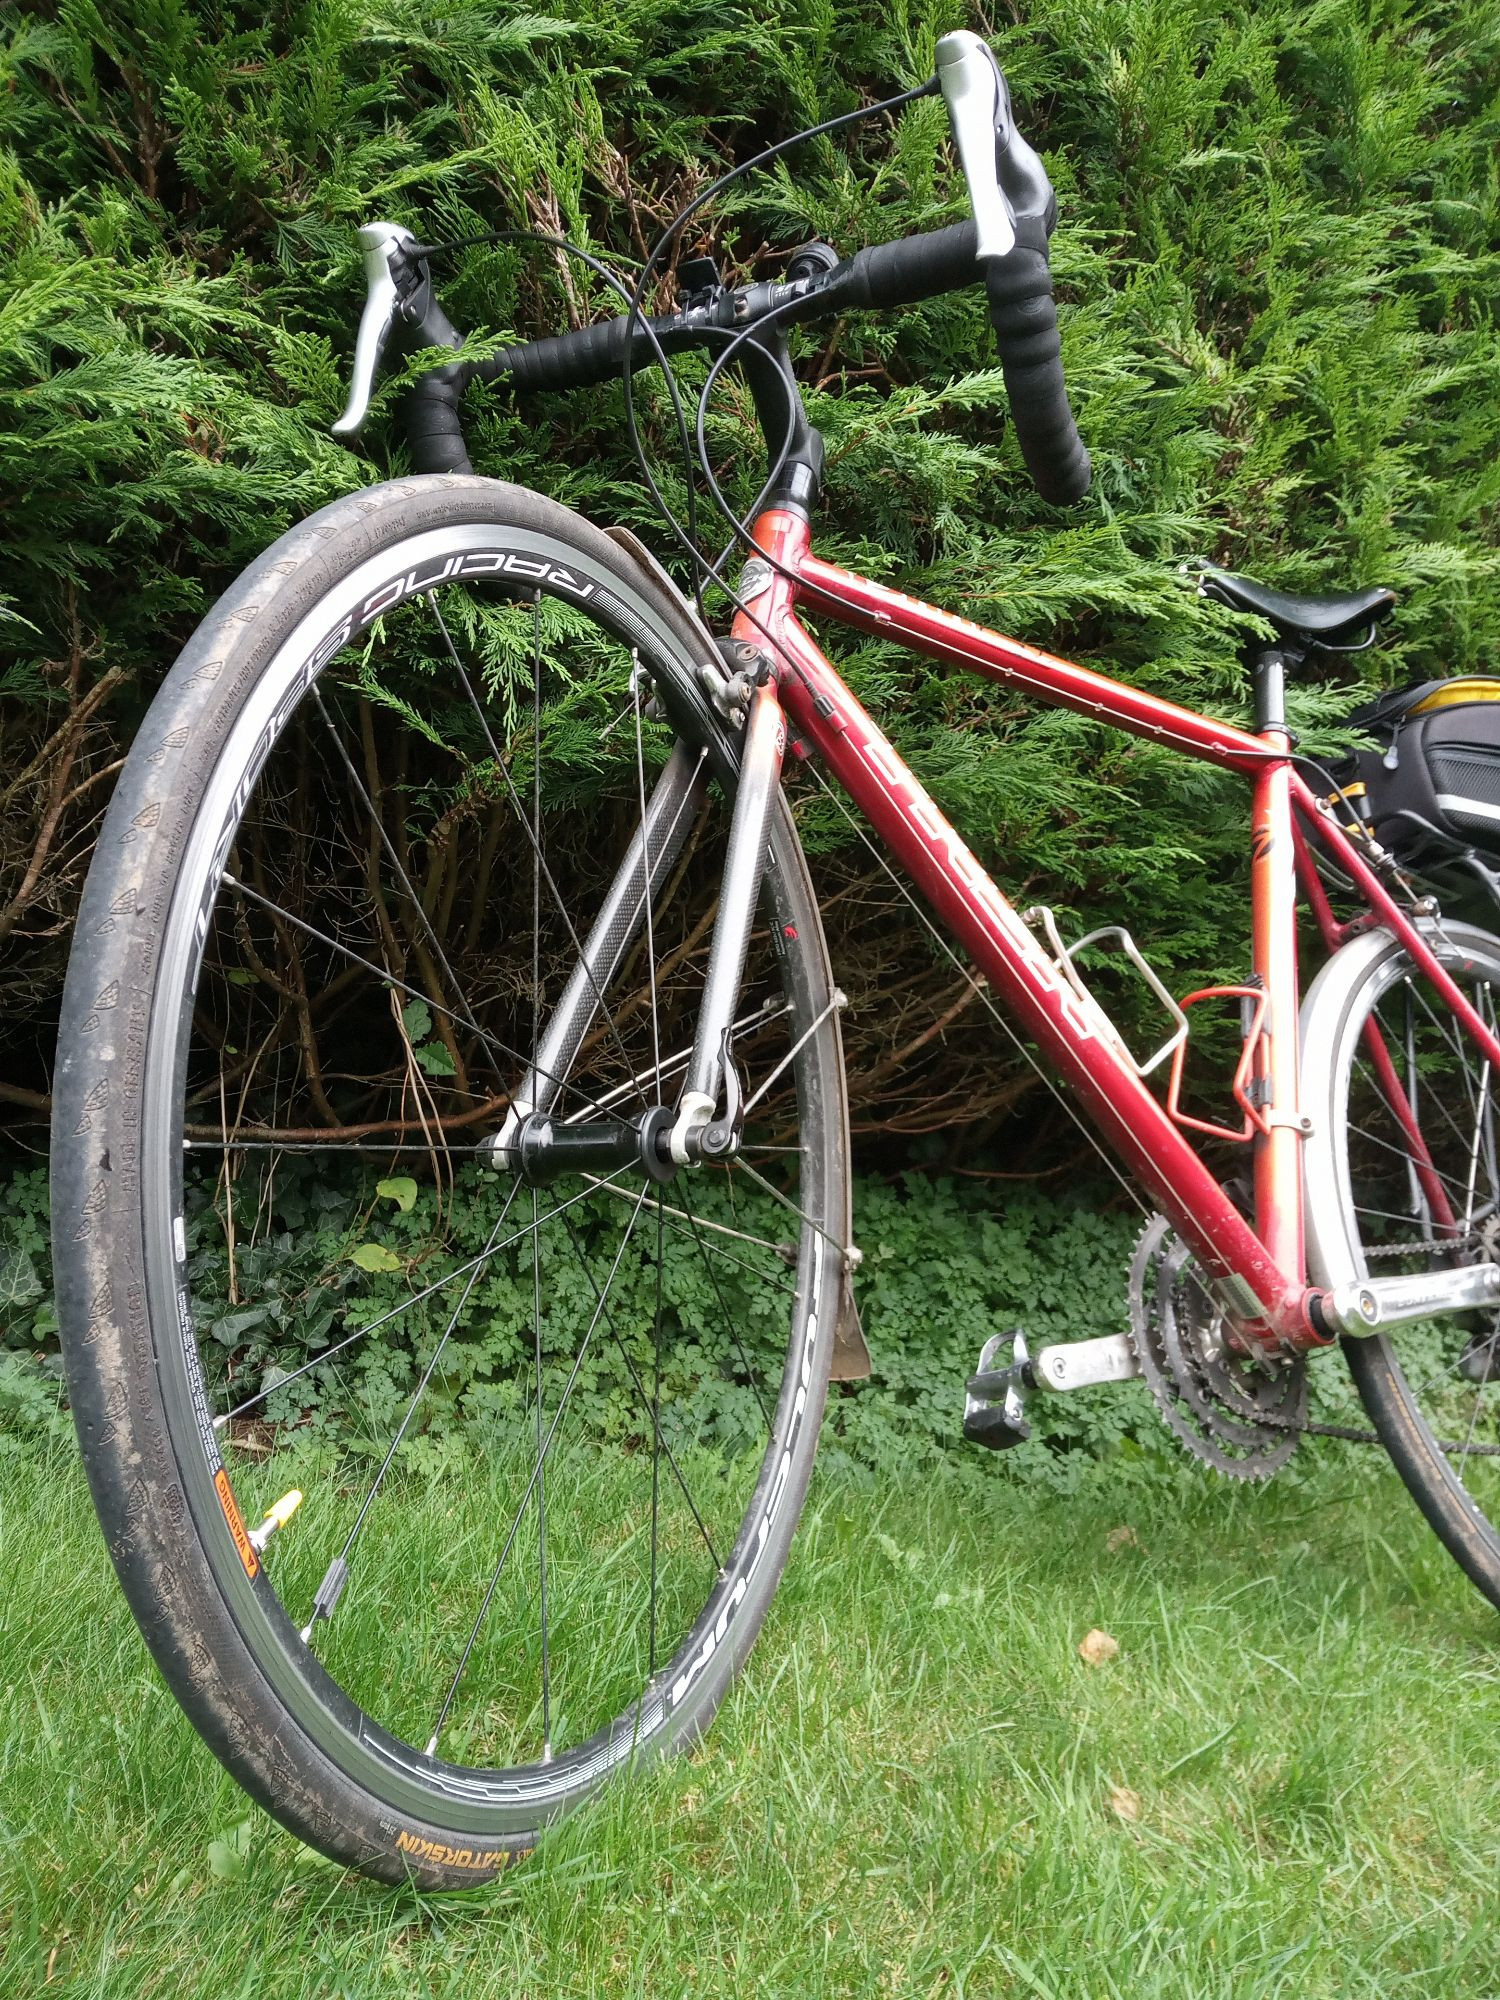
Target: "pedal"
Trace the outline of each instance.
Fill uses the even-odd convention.
[[[1032,1433],[1024,1414],[1026,1393],[1036,1386],[1024,1333],[1020,1329],[991,1336],[982,1349],[977,1370],[967,1381],[963,1428],[965,1439],[988,1449],[1003,1450],[1026,1441]],[[1009,1365],[998,1365],[1008,1346],[1010,1355]]]

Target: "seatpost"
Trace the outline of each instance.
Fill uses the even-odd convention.
[[[1271,646],[1261,650],[1255,657],[1252,666],[1253,677],[1254,729],[1263,735],[1269,732],[1287,733],[1285,709],[1285,678],[1287,666],[1299,664],[1302,655],[1294,650],[1279,646]]]

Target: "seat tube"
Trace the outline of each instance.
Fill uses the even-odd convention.
[[[1251,871],[1253,969],[1267,996],[1261,1056],[1255,1074],[1266,1129],[1255,1139],[1254,1168],[1257,1232],[1290,1285],[1305,1285],[1302,1183],[1303,1126],[1299,1092],[1298,983],[1296,944],[1296,884],[1289,761],[1275,761],[1256,775],[1253,785]],[[1267,728],[1261,732],[1266,743],[1289,753],[1290,740],[1283,729]]]

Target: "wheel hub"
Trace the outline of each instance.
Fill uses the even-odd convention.
[[[672,1180],[678,1169],[669,1146],[675,1115],[668,1107],[656,1105],[634,1119],[597,1118],[575,1123],[560,1123],[548,1113],[531,1112],[497,1136],[492,1145],[492,1163],[497,1171],[514,1173],[527,1186],[543,1186],[573,1174],[608,1175],[637,1164],[649,1180],[662,1185]]]

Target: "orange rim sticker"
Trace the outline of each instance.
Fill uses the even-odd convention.
[[[221,1507],[247,1576],[253,1579],[258,1573],[258,1560],[241,1517],[227,1472],[221,1467],[214,1477],[214,1483]]]

